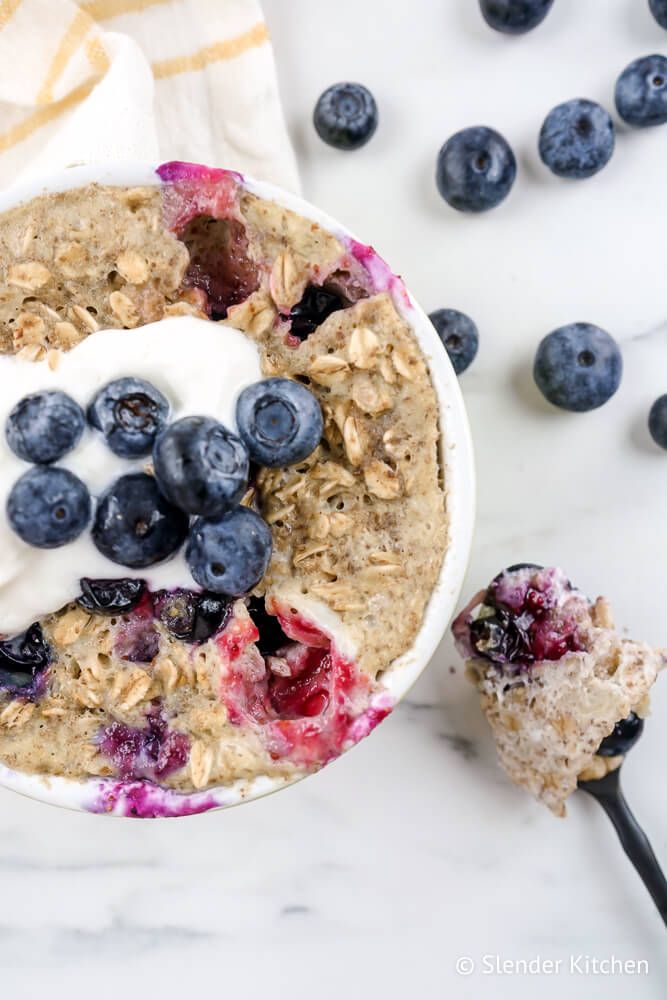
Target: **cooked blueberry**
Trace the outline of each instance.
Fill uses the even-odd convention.
[[[649,0],[649,7],[655,19],[660,26],[667,29],[667,0]]]
[[[470,317],[454,309],[444,308],[432,312],[429,316],[446,350],[455,372],[458,375],[465,371],[476,357],[479,340],[477,327]]]
[[[7,516],[12,528],[25,543],[40,548],[56,548],[74,541],[84,530],[90,521],[91,511],[91,499],[86,486],[72,473],[61,468],[37,466],[31,469],[18,479],[9,494],[6,507]]]
[[[664,449],[667,449],[667,395],[663,395],[656,400],[652,406],[650,411],[648,424],[650,433],[655,443]]]
[[[80,585],[82,593],[78,600],[78,604],[84,609],[93,613],[113,615],[117,614],[121,615],[133,609],[141,601],[146,589],[145,581],[138,579],[97,579],[81,578]]]
[[[249,461],[246,447],[239,437],[229,431],[215,419],[202,416],[189,416],[175,422],[159,435],[153,453],[155,474],[163,494],[173,503],[188,513],[205,516],[216,516],[235,505],[246,491],[249,477]]]
[[[119,478],[102,496],[99,501],[92,531],[93,542],[102,555],[114,562],[132,568],[143,568],[165,560],[180,548],[188,533],[188,519],[186,514],[168,502],[160,492],[154,478],[144,473],[132,473]]]
[[[30,687],[41,672],[48,667],[51,657],[50,650],[44,638],[40,624],[34,623],[25,633],[10,639],[0,642],[0,687],[22,689]]]
[[[544,568],[541,564],[523,563],[515,564],[508,567],[498,575],[495,579],[498,579],[506,574],[517,572],[526,569],[542,570]]]
[[[186,551],[186,558],[193,577],[200,586],[214,593],[238,596],[248,593],[262,578],[268,566],[272,549],[272,538],[270,529],[258,514],[246,507],[238,507],[215,519],[197,519],[192,528]]]
[[[602,329],[587,323],[576,323],[556,330],[543,339],[538,348],[534,364],[534,376],[536,384],[549,402],[561,408],[577,412],[585,412],[601,406],[612,397],[620,385],[623,367],[621,353],[614,339]]]
[[[569,179],[585,179],[597,173],[609,162],[615,148],[615,132],[612,120],[608,112],[597,103],[583,99],[575,99],[556,106],[547,116],[542,126],[539,138],[539,153],[544,164],[557,176]]]
[[[442,147],[438,155],[436,170],[436,182],[441,196],[455,209],[466,212],[483,212],[496,206],[506,198],[512,188],[516,175],[516,160],[511,148],[502,135],[492,129],[480,126],[468,128],[453,135]]]
[[[85,418],[81,407],[70,397],[62,392],[53,390],[40,392],[24,397],[14,407],[8,416],[5,430],[7,442],[14,453],[25,461],[38,464],[48,464],[58,460],[77,445],[85,427]]]
[[[471,643],[478,654],[496,663],[508,663],[518,660],[524,663],[530,663],[534,658],[531,652],[530,639],[517,618],[505,609],[499,607],[492,616],[480,618],[472,622],[470,626]]]
[[[121,457],[131,459],[149,455],[157,434],[166,423],[169,415],[169,403],[162,393],[147,381],[137,378],[120,378],[109,383],[99,391],[88,408],[88,419],[91,425],[102,432],[111,451]]]
[[[320,404],[313,394],[300,383],[285,378],[271,378],[253,384],[242,391],[237,402],[236,417],[239,433],[244,442],[253,461],[272,468],[292,465],[301,461],[311,454],[319,444],[323,431],[323,419]]]
[[[641,736],[644,728],[644,721],[632,711],[627,718],[616,723],[612,733],[603,740],[597,751],[598,756],[611,757],[627,754]]]
[[[504,33],[516,35],[530,31],[542,22],[552,7],[553,0],[480,0],[480,6],[484,19],[494,29]]]
[[[659,54],[654,54],[636,60],[626,67],[616,83],[615,98],[617,110],[622,119],[632,126],[641,127],[655,126],[667,122],[667,58]]]
[[[267,613],[264,597],[251,597],[248,602],[248,611],[259,632],[259,638],[257,642],[257,647],[263,656],[275,654],[277,650],[291,641],[282,630],[278,617]]]
[[[119,722],[114,722],[100,730],[98,738],[99,750],[113,762],[119,777],[125,779],[137,779],[141,778],[158,779],[166,777],[187,763],[191,742],[186,734],[169,729],[167,720],[163,715],[153,712],[148,715],[145,728],[131,727]]]
[[[306,289],[302,298],[290,311],[291,326],[290,331],[292,335],[303,341],[334,312],[345,308],[345,302],[340,295],[335,292],[318,286],[310,285]]]
[[[378,122],[378,111],[374,97],[367,88],[359,84],[347,82],[333,85],[323,92],[317,102],[313,118],[316,131],[322,140],[333,147],[343,150],[354,150],[367,143],[376,130]]]
[[[230,606],[228,601],[215,594],[199,593],[181,589],[162,593],[156,596],[156,611],[161,622],[174,637],[184,641],[205,642],[221,628],[228,615]]]

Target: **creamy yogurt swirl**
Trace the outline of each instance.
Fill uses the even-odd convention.
[[[130,375],[148,380],[166,396],[171,406],[170,421],[195,413],[214,417],[230,429],[236,430],[235,407],[237,396],[247,386],[263,378],[256,346],[239,330],[192,317],[169,318],[134,330],[104,330],[91,335],[68,353],[60,355],[53,370],[47,361],[29,362],[14,356],[0,356],[0,635],[16,635],[45,614],[52,613],[79,595],[81,577],[104,578],[132,577],[145,579],[151,589],[194,586],[182,551],[160,565],[135,571],[118,565],[103,557],[93,544],[89,528],[74,542],[55,549],[38,549],[25,543],[12,531],[6,515],[6,500],[15,482],[30,466],[12,453],[5,439],[4,428],[11,409],[25,396],[38,391],[58,389],[68,394],[86,410],[95,393],[109,381]],[[118,476],[145,468],[148,460],[128,461],[111,453],[101,433],[88,427],[77,447],[56,464],[75,473],[87,486],[94,501]]]

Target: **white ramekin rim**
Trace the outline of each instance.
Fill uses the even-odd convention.
[[[379,701],[390,699],[392,708],[405,695],[428,664],[452,618],[467,569],[473,534],[475,511],[475,477],[472,442],[464,402],[455,373],[430,320],[397,276],[393,275],[378,255],[374,257],[389,277],[394,302],[410,324],[426,357],[438,400],[441,426],[441,460],[443,464],[449,532],[447,549],[437,584],[431,594],[419,633],[410,649],[395,660],[382,674]],[[140,781],[130,782],[93,778],[82,780],[28,774],[0,765],[0,786],[43,802],[76,810],[126,816],[182,816],[235,805],[275,792],[304,776],[288,779],[263,776],[187,795]],[[141,163],[102,163],[71,166],[47,176],[29,178],[0,193],[0,213],[43,194],[58,193],[95,183],[117,186],[157,186],[163,183],[158,173],[161,165]],[[258,196],[276,202],[311,219],[349,243],[357,243],[355,236],[335,219],[303,199],[272,184],[243,176],[243,187]]]

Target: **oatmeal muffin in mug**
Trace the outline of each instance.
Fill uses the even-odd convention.
[[[0,584],[0,763],[15,772],[95,781],[95,809],[153,815],[141,797],[156,787],[186,796],[262,776],[289,780],[321,767],[369,732],[393,707],[380,681],[384,671],[415,642],[448,545],[448,514],[439,445],[439,407],[428,366],[409,322],[405,288],[372,249],[256,193],[237,173],[171,162],[159,168],[160,184],[141,186],[90,184],[33,198],[0,214],[0,486],[2,501]]]

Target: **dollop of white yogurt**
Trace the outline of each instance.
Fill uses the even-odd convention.
[[[140,571],[121,566],[102,556],[93,544],[89,526],[76,541],[55,549],[39,549],[26,544],[11,529],[6,512],[6,501],[15,481],[31,467],[12,453],[5,439],[5,424],[10,411],[24,396],[43,390],[57,389],[66,392],[85,410],[98,390],[114,379],[133,375],[149,381],[166,396],[171,406],[170,420],[197,414],[213,417],[236,432],[235,407],[239,392],[262,377],[257,347],[242,333],[234,328],[191,317],[174,317],[132,330],[105,330],[88,337],[67,354],[62,354],[53,370],[47,361],[29,362],[13,356],[0,356],[0,636],[16,635],[38,619],[79,596],[81,577],[108,578],[132,577],[145,579],[152,590],[195,587],[182,551],[163,563]],[[101,433],[87,426],[79,445],[56,464],[75,473],[88,487],[94,502],[119,476],[144,469],[150,458],[134,461],[119,458],[109,450]]]

